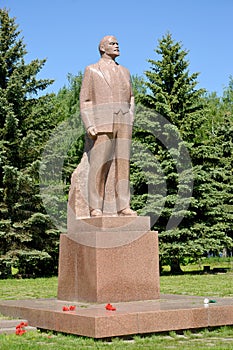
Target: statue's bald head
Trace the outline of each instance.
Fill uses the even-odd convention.
[[[107,43],[114,42],[112,43],[117,43],[117,45],[118,45],[116,37],[112,35],[106,35],[108,36],[104,36],[101,40],[99,44],[99,50],[101,57],[105,52],[105,44]]]

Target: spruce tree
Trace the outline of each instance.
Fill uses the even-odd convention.
[[[145,148],[150,150],[150,161],[153,162],[153,155],[161,175],[156,180],[154,172],[154,189],[158,188],[157,197],[160,195],[160,200],[153,195],[150,201],[150,210],[144,205],[140,211],[145,215],[157,211],[157,217],[154,226],[159,232],[161,264],[170,264],[172,273],[181,272],[180,264],[190,258],[196,258],[203,255],[205,251],[205,240],[201,232],[194,232],[192,226],[196,216],[197,200],[193,192],[194,180],[197,170],[192,164],[192,149],[197,148],[202,136],[199,130],[205,117],[204,113],[205,109],[203,95],[205,89],[196,89],[198,73],[189,74],[189,63],[186,58],[188,52],[182,48],[181,44],[173,41],[171,34],[167,33],[159,42],[158,47],[155,51],[159,56],[157,60],[153,59],[148,60],[151,69],[145,72],[146,77],[145,86],[147,90],[147,94],[141,94],[140,103],[145,107],[144,112],[138,113],[135,124],[134,139],[138,139]],[[142,160],[146,169],[148,156]],[[161,187],[162,175],[165,182]],[[145,177],[149,175],[143,170]],[[150,171],[151,177],[154,171]],[[162,187],[164,194],[160,191]],[[146,182],[144,178],[144,187]]]
[[[56,125],[57,120],[52,119],[53,103],[54,95],[48,94],[37,98],[38,92],[43,91],[54,81],[47,79],[36,79],[36,75],[43,67],[46,61],[45,59],[36,59],[26,65],[24,58],[27,52],[14,18],[10,18],[8,9],[0,9],[0,133],[1,144],[0,157],[0,253],[1,277],[8,275],[13,266],[23,275],[32,274],[36,275],[49,274],[54,271],[50,266],[56,266],[58,251],[57,243],[58,239],[58,232],[53,226],[43,207],[39,193],[39,178],[38,174],[39,160],[44,143],[48,138],[52,128]]]

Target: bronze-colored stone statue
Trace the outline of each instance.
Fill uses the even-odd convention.
[[[89,170],[88,179],[88,201],[90,216],[94,217],[103,215],[104,202],[107,200],[106,191],[106,186],[110,176],[114,178],[109,181],[114,183],[114,193],[116,205],[116,211],[118,215],[134,216],[138,214],[130,208],[129,163],[133,121],[134,117],[134,100],[129,70],[115,62],[116,57],[120,55],[117,39],[113,36],[105,36],[101,41],[99,45],[99,49],[101,56],[100,60],[96,63],[86,67],[83,79],[80,95],[80,109],[81,115],[88,137],[92,140],[92,144],[88,152]]]

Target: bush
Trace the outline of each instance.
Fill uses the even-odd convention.
[[[51,256],[48,253],[35,250],[30,251],[22,250],[12,252],[15,256],[8,256],[0,259],[0,279],[8,278],[13,276],[12,270],[14,269],[15,273],[13,274],[17,277],[27,278],[40,277],[45,277],[52,276],[56,271],[56,266],[54,266]]]

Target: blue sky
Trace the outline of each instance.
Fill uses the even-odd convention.
[[[83,0],[0,0],[0,8],[5,7],[10,10],[10,16],[15,17],[28,52],[26,58],[27,62],[37,58],[48,58],[46,63],[38,77],[55,79],[55,83],[47,90],[56,92],[65,85],[67,85],[67,73],[76,75],[79,71],[83,71],[86,65],[96,62],[99,58],[98,44],[103,35],[113,34],[118,38],[121,54],[117,61],[128,68],[132,74],[143,76],[145,70],[149,69],[148,59],[157,59],[158,57],[155,52],[159,39],[169,31],[175,41],[181,42],[183,48],[189,51],[187,58],[190,62],[189,73],[200,72],[198,79],[198,87],[206,89],[210,92],[216,91],[220,97],[224,88],[228,85],[230,75],[233,75],[233,27],[232,23],[233,13],[233,0],[137,0],[120,0],[116,1],[104,0],[93,1]]]

